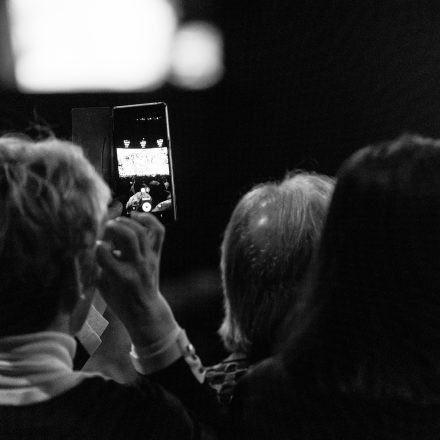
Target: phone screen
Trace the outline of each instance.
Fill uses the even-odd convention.
[[[176,206],[171,151],[167,106],[164,102],[113,107],[113,145],[115,153],[116,181],[114,186],[115,196],[124,206],[124,215],[130,215],[132,211],[145,212],[150,212],[166,223],[176,219]]]

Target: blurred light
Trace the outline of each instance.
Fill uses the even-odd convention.
[[[173,54],[171,76],[171,82],[177,86],[193,89],[202,89],[210,87],[219,81],[222,77],[224,71],[223,58],[223,40],[220,31],[212,25],[204,22],[191,22],[180,28],[176,36]]]
[[[163,84],[169,72],[172,44],[177,25],[176,13],[169,1],[165,0],[8,0],[12,42],[15,59],[15,73],[18,86],[24,91],[35,92],[118,90],[122,91],[153,88]]]

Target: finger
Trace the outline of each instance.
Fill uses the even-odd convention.
[[[115,220],[131,228],[136,234],[141,254],[145,255],[148,248],[148,241],[147,236],[148,230],[143,225],[138,222],[128,218],[124,217],[119,217],[115,219]]]
[[[118,261],[112,253],[111,244],[107,242],[100,240],[96,242],[96,258],[99,265],[104,271],[113,275],[120,276],[122,273],[123,269]]]
[[[111,220],[104,226],[103,240],[113,244],[113,249],[120,250],[120,257],[126,260],[139,261],[142,257],[138,240],[137,235],[132,228],[129,227],[118,221]]]
[[[154,251],[160,255],[165,234],[165,228],[154,215],[143,213],[136,213],[138,212],[132,214],[132,219],[135,220],[144,226],[150,232],[147,237],[150,246]]]
[[[137,213],[134,217],[135,220],[143,224],[148,232],[147,237],[147,241],[148,245],[154,252],[160,256],[162,245],[164,238],[165,230],[163,226],[156,218],[156,217],[150,214],[141,213]]]
[[[114,219],[120,215],[121,215],[123,207],[122,203],[118,200],[117,199],[113,199],[109,205],[108,208],[108,214],[107,212],[108,219]]]

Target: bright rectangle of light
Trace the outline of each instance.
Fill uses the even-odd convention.
[[[168,158],[168,149],[164,147],[162,148],[148,148],[144,149],[126,148],[117,148],[117,156],[119,177],[141,176],[170,175],[170,172]]]
[[[165,0],[9,0],[8,5],[13,50],[15,58],[15,74],[18,85],[21,90],[29,92],[42,92],[116,90],[124,91],[155,88],[165,81],[169,71],[173,39],[177,26],[177,15],[169,1]]]

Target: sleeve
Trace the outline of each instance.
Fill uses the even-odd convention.
[[[154,428],[151,437],[159,439],[166,439],[171,438],[182,439],[187,438],[193,440],[214,440],[219,438],[217,429],[203,419],[195,412],[189,410],[187,406],[153,380],[148,377],[144,376],[139,378],[137,384],[141,389],[147,386],[150,393],[153,392],[153,398],[155,402],[153,412],[151,416]]]
[[[138,379],[140,384],[146,378],[161,386],[179,398],[188,409],[204,422],[220,430],[225,426],[227,413],[218,402],[214,391],[205,380],[206,371],[193,346],[189,341],[184,330],[177,326],[164,340],[158,342],[153,346],[140,348],[132,347],[131,357],[133,365],[139,374]]]
[[[189,440],[217,440],[218,436],[215,429],[202,422],[198,416],[187,409],[177,398],[162,387],[145,376],[134,383],[120,384],[110,380],[104,380],[104,393],[102,388],[97,389],[95,394],[97,398],[93,401],[100,407],[100,412],[107,421],[101,432],[103,438],[122,439],[143,439],[166,440],[170,439]]]
[[[228,414],[219,403],[214,392],[206,382],[200,383],[195,377],[188,366],[183,357],[182,357],[166,368],[162,370],[147,376],[139,375],[138,380],[141,381],[147,378],[153,382],[160,385],[169,392],[178,397],[186,408],[200,420],[204,423],[212,427],[219,432],[223,432],[225,427],[229,425],[228,418]]]
[[[130,356],[133,364],[137,372],[147,375],[162,370],[170,365],[180,358],[183,358],[194,377],[199,383],[203,383],[205,379],[205,370],[200,359],[197,355],[194,347],[187,337],[186,332],[182,329],[174,322],[173,328],[168,333],[166,337],[152,345],[138,348],[132,345]]]
[[[146,377],[153,382],[160,385],[168,391],[178,397],[189,410],[198,418],[204,422],[219,429],[224,425],[224,411],[218,403],[215,393],[205,381],[206,371],[200,359],[197,355],[194,347],[190,342],[184,330],[173,320],[163,324],[167,330],[159,332],[164,336],[152,344],[141,346],[132,346],[130,355],[132,363],[139,374],[138,378],[140,385]]]

